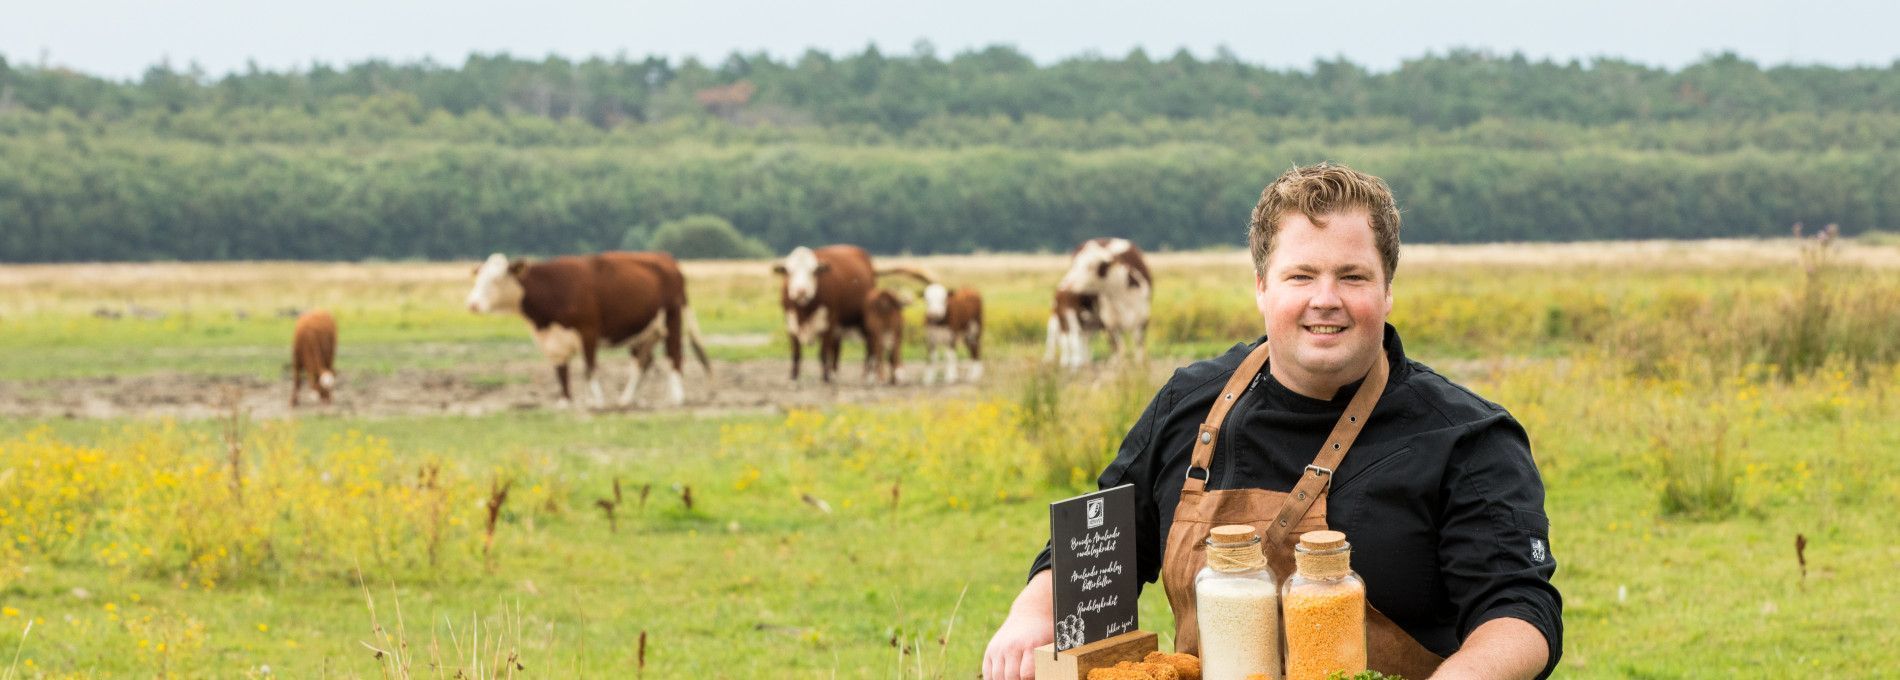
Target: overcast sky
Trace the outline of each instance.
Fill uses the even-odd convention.
[[[1223,44],[1245,60],[1280,67],[1308,67],[1316,58],[1342,56],[1380,71],[1394,68],[1404,59],[1459,46],[1562,60],[1610,55],[1673,68],[1727,49],[1764,64],[1889,65],[1900,59],[1900,2],[1885,0],[1842,2],[1607,0],[1548,2],[1385,0],[1326,2],[1270,0],[1173,2],[990,0],[907,2],[900,0],[547,0],[533,3],[492,0],[9,0],[0,12],[0,54],[15,63],[48,63],[113,78],[132,78],[164,58],[181,67],[195,61],[214,76],[243,69],[249,59],[268,69],[305,68],[314,60],[340,66],[370,58],[459,64],[470,52],[507,52],[520,57],[690,55],[715,63],[735,49],[791,57],[813,47],[839,55],[874,43],[887,53],[908,53],[921,38],[943,56],[992,44],[1011,44],[1043,63],[1090,52],[1119,57],[1136,45],[1161,58],[1183,47],[1204,58]]]

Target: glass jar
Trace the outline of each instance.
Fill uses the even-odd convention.
[[[1227,525],[1213,528],[1206,542],[1206,566],[1197,573],[1194,583],[1203,680],[1242,680],[1261,673],[1274,680],[1282,679],[1280,652],[1279,587],[1261,549],[1261,538],[1251,525]]]
[[[1295,550],[1296,571],[1283,586],[1282,595],[1287,651],[1285,680],[1324,680],[1334,671],[1351,675],[1367,670],[1366,591],[1364,581],[1350,569],[1350,547],[1343,533],[1335,531],[1315,531],[1303,534]]]

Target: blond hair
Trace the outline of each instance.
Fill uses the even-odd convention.
[[[1368,210],[1376,247],[1382,260],[1386,283],[1390,283],[1395,273],[1399,254],[1400,214],[1389,188],[1380,178],[1329,162],[1314,165],[1293,168],[1265,187],[1251,215],[1249,234],[1249,244],[1257,276],[1265,278],[1267,261],[1273,249],[1282,219],[1292,211],[1298,211],[1316,226],[1325,227],[1322,216],[1357,209]]]

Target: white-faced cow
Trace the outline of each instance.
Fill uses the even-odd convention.
[[[331,313],[318,309],[303,313],[296,319],[293,334],[293,389],[290,399],[290,406],[297,407],[305,376],[309,377],[323,404],[330,404],[336,381],[334,361],[337,344],[337,326]]]
[[[529,323],[536,345],[554,365],[563,404],[572,403],[568,366],[576,352],[583,356],[586,377],[596,406],[604,405],[604,396],[596,371],[596,351],[602,343],[610,347],[628,346],[636,364],[618,403],[632,404],[643,373],[652,366],[654,346],[663,344],[669,361],[668,399],[674,405],[684,402],[682,379],[684,345],[690,345],[702,366],[710,375],[710,366],[700,343],[696,321],[687,302],[684,278],[674,258],[664,253],[609,252],[595,255],[559,257],[543,261],[510,260],[497,252],[475,270],[473,287],[466,300],[469,310],[479,313],[519,312]]]
[[[1083,243],[1075,249],[1069,269],[1058,284],[1056,302],[1049,324],[1049,354],[1059,353],[1062,365],[1075,369],[1089,362],[1088,331],[1098,328],[1108,335],[1114,357],[1121,359],[1145,355],[1145,331],[1150,315],[1153,290],[1153,279],[1140,250],[1125,238],[1095,238]]]
[[[910,302],[909,295],[885,288],[877,288],[868,293],[864,301],[864,322],[868,353],[879,380],[894,385],[900,380],[902,340],[904,327],[904,309]]]
[[[925,316],[925,335],[928,365],[924,380],[925,384],[933,383],[941,367],[945,382],[956,382],[958,378],[956,345],[960,343],[968,350],[970,357],[969,381],[980,380],[983,373],[981,342],[983,327],[983,305],[980,293],[967,287],[951,291],[940,283],[932,282],[924,288]]]
[[[847,333],[864,334],[864,303],[875,284],[875,272],[869,254],[860,247],[849,245],[832,245],[815,249],[799,246],[773,267],[782,278],[781,302],[791,346],[791,378],[795,383],[799,376],[803,345],[818,343],[821,377],[826,383],[831,382],[839,364],[843,336]],[[867,350],[867,378],[872,364]]]

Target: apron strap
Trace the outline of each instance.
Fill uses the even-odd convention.
[[[1269,342],[1263,341],[1257,348],[1251,351],[1227,382],[1196,435],[1190,466],[1186,470],[1183,491],[1203,491],[1210,475],[1209,467],[1221,427],[1227,415],[1249,383],[1267,362],[1269,353]],[[1200,476],[1195,476],[1198,469]]]
[[[1370,372],[1350,402],[1313,462],[1307,466],[1300,480],[1289,494],[1277,517],[1267,530],[1266,545],[1277,546],[1300,521],[1317,499],[1327,491],[1332,475],[1367,422],[1385,387],[1389,376],[1389,367],[1385,354],[1381,351]]]

